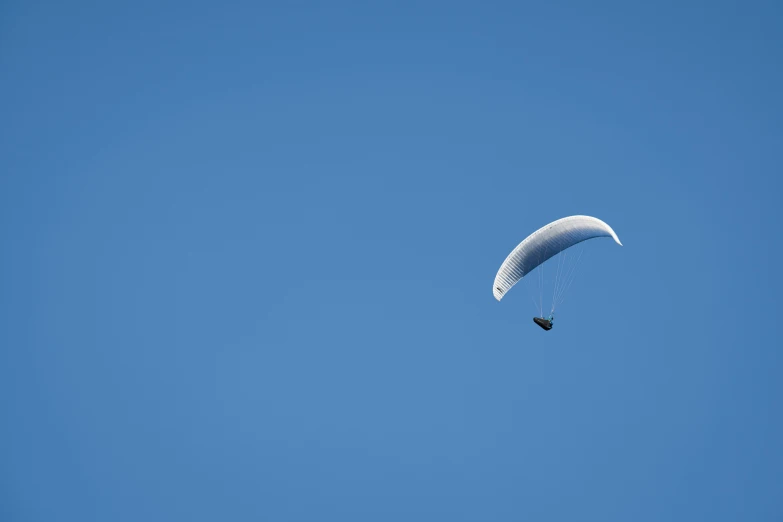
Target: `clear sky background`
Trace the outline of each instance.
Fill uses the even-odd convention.
[[[783,393],[780,316],[783,129],[783,9],[781,2],[318,2],[46,2],[5,0],[0,5],[0,513],[2,521],[518,521],[780,521],[783,517]],[[530,231],[572,213],[598,216],[614,227],[625,247],[604,238],[588,243],[579,273],[550,333],[533,325],[534,306],[521,285],[498,304],[491,285],[502,260]]]

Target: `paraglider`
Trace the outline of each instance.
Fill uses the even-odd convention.
[[[577,215],[563,218],[546,225],[528,236],[508,255],[498,271],[493,284],[493,295],[497,301],[501,301],[514,285],[554,256],[559,255],[552,301],[552,307],[549,317],[545,318],[543,312],[543,292],[539,303],[541,315],[534,318],[534,322],[546,331],[551,330],[553,326],[555,307],[561,302],[573,279],[577,265],[581,257],[581,251],[573,267],[566,268],[567,249],[590,239],[605,237],[611,237],[618,245],[623,246],[617,235],[611,227],[600,219],[594,217]],[[543,266],[539,273],[539,284],[543,286]]]
[[[533,319],[535,323],[545,330],[551,330],[553,327],[553,316],[554,315],[550,314],[549,318],[543,319],[545,318],[535,317]]]

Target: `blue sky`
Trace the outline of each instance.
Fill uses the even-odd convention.
[[[783,9],[776,2],[372,3],[157,2],[105,3],[10,1],[0,4],[0,468],[0,519],[6,521],[429,520],[774,521],[783,518],[783,435],[779,305],[783,86]],[[591,241],[553,332],[543,332],[530,321],[535,311],[522,286],[497,303],[490,289],[500,262],[527,233],[572,213],[594,215],[613,225],[625,247],[603,240]]]

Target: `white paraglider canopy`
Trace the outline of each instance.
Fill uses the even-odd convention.
[[[601,220],[594,217],[577,215],[560,219],[544,226],[527,237],[510,253],[501,266],[495,278],[493,288],[493,295],[499,302],[513,286],[537,267],[552,257],[577,244],[590,239],[602,237],[611,237],[619,245],[623,246],[617,235],[610,226]]]

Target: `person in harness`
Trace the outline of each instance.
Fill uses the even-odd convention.
[[[547,331],[552,329],[553,325],[554,318],[554,314],[552,312],[548,318],[538,317],[533,318],[534,322],[542,328]]]

